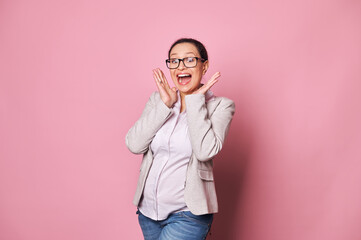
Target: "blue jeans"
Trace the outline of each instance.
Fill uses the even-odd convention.
[[[145,240],[204,240],[209,232],[213,219],[213,214],[199,215],[195,215],[188,211],[179,212],[169,215],[167,219],[160,221],[156,221],[144,216],[141,212],[137,211],[139,223],[142,230],[143,234]]]

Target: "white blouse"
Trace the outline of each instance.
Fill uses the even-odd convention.
[[[139,206],[139,211],[144,215],[154,220],[163,220],[167,218],[170,213],[181,211],[189,211],[185,203],[184,194],[187,167],[192,153],[192,149],[188,133],[188,129],[186,111],[180,113],[181,106],[179,92],[178,99],[173,108],[173,113],[158,131],[151,144],[151,149],[154,158],[153,163],[146,181],[143,193],[143,197]]]

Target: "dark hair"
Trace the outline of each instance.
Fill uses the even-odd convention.
[[[172,49],[178,44],[183,43],[190,43],[194,45],[197,49],[202,59],[208,60],[208,55],[207,51],[205,47],[202,43],[197,40],[190,38],[181,38],[179,39],[173,43],[169,50],[168,54],[168,58],[170,58],[170,54]]]

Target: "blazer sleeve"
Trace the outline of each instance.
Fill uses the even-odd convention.
[[[205,94],[193,94],[185,96],[185,100],[187,109],[187,120],[191,143],[193,152],[199,161],[208,161],[217,155],[221,150],[235,111],[235,105],[233,101],[226,98],[222,98],[212,113],[208,113],[205,101]]]
[[[149,99],[143,111],[141,116],[129,130],[126,136],[126,145],[131,152],[135,154],[143,154],[149,150],[149,146],[157,132],[164,123],[172,114],[173,110],[167,107],[160,98],[159,94],[158,92],[154,92]]]

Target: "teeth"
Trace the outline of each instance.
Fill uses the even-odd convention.
[[[179,74],[178,77],[189,77],[191,75],[189,74]]]

